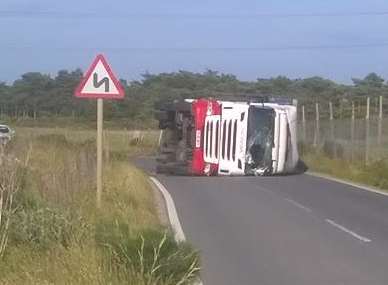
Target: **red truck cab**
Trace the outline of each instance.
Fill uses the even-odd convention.
[[[191,171],[193,175],[216,175],[218,171],[218,164],[214,163],[205,163],[204,158],[204,152],[205,126],[206,116],[221,115],[221,107],[219,103],[215,100],[211,99],[199,99],[192,102],[192,111],[194,126],[194,142],[192,160],[191,167]]]

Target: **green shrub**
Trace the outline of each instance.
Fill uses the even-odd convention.
[[[362,167],[357,175],[356,179],[357,179],[361,182],[377,187],[383,189],[388,189],[388,165],[386,161],[382,160],[371,163],[371,164]]]
[[[366,165],[364,161],[357,159],[353,161],[348,161],[344,159],[337,159],[329,157],[322,152],[316,151],[317,152],[312,152],[303,155],[303,159],[312,171],[324,173],[337,177],[372,186],[382,189],[388,190],[388,162],[384,159],[370,163]]]
[[[96,229],[96,240],[98,244],[105,252],[105,267],[112,273],[121,276],[123,271],[135,278],[139,278],[146,284],[188,284],[196,278],[199,272],[199,265],[198,254],[187,243],[176,243],[172,235],[160,230],[145,230],[133,236],[129,234],[129,225],[122,223],[99,223]]]
[[[80,216],[67,212],[61,212],[60,210],[47,207],[36,207],[32,208],[22,208],[16,212],[12,222],[9,239],[13,245],[28,245],[43,249],[48,249],[53,246],[61,246],[68,248],[73,243],[79,244],[91,237],[90,232],[91,226]]]

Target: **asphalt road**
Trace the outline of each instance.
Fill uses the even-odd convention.
[[[388,285],[388,197],[363,190],[350,186],[307,175],[300,175],[276,177],[180,177],[157,175],[158,179],[169,191],[173,198],[186,236],[201,252],[202,260],[202,278],[204,285],[264,285],[268,284],[279,285],[320,285],[344,284],[355,285]],[[148,170],[152,170],[152,162],[143,160],[138,163]]]

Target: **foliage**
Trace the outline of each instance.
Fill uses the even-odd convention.
[[[123,269],[133,275],[139,275],[145,284],[156,284],[160,283],[177,284],[186,284],[194,279],[199,271],[199,263],[197,254],[191,247],[184,243],[177,244],[172,235],[153,230],[147,230],[135,236],[131,236],[127,234],[126,226],[109,223],[101,227],[97,227],[96,236],[98,243],[104,250],[107,257],[104,266],[113,274],[119,276],[123,276]]]
[[[89,131],[82,131],[50,129],[23,129],[16,138],[7,145],[6,154],[17,158],[20,171],[16,172],[11,168],[3,164],[0,176],[0,185],[9,185],[3,182],[13,173],[22,178],[15,193],[6,235],[7,243],[0,258],[0,284],[119,284],[146,285],[188,284],[198,276],[198,254],[186,243],[176,243],[169,232],[159,224],[148,176],[128,163],[128,156],[132,150],[129,144],[128,132],[113,131],[107,140],[111,152],[124,155],[105,155],[103,202],[100,210],[95,208],[95,145],[90,139],[91,135]],[[151,145],[150,138],[139,142]]]
[[[156,74],[143,74],[141,80],[129,82],[121,80],[126,92],[126,98],[120,102],[106,100],[104,113],[106,120],[121,120],[123,124],[129,127],[151,125],[153,109],[156,102],[182,98],[195,98],[207,96],[220,97],[229,97],[233,95],[249,95],[256,94],[278,96],[285,96],[297,99],[305,104],[311,104],[317,101],[333,100],[338,103],[343,100],[359,100],[363,97],[383,95],[387,94],[388,87],[383,78],[374,73],[370,73],[363,79],[353,78],[353,85],[344,85],[319,77],[314,77],[302,79],[292,79],[282,76],[267,79],[259,78],[255,81],[240,81],[233,75],[220,73],[210,70],[200,73],[184,71]],[[95,119],[95,100],[82,100],[73,97],[73,92],[82,77],[82,71],[78,69],[73,71],[60,70],[54,78],[37,72],[26,73],[11,85],[0,84],[0,115],[12,118],[63,117]]]
[[[0,146],[0,165],[1,169],[0,174],[0,258],[4,255],[7,244],[8,243],[10,228],[14,218],[16,210],[16,207],[14,201],[17,194],[22,184],[23,176],[20,165],[14,158],[7,155],[3,154],[3,148],[4,147]]]
[[[305,152],[303,155],[303,160],[308,166],[310,171],[323,173],[347,180],[372,186],[388,191],[388,164],[386,160],[381,160],[366,164],[358,160],[353,161],[337,158],[329,158],[326,154],[319,150],[315,150],[311,149],[307,152],[305,148]]]

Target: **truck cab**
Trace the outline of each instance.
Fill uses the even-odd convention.
[[[295,106],[274,103],[241,101],[228,101],[209,99],[185,99],[185,104],[190,104],[189,112],[185,112],[186,123],[181,123],[182,134],[180,136],[185,142],[186,153],[189,153],[184,163],[187,174],[196,175],[271,175],[295,172],[299,159],[297,144],[297,123],[296,119],[297,111]],[[176,110],[175,119],[180,117],[180,111]],[[185,139],[181,137],[191,137]]]

